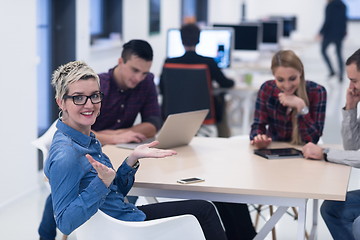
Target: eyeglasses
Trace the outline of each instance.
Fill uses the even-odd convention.
[[[72,98],[74,104],[77,105],[85,105],[86,103],[89,98],[92,103],[93,104],[97,104],[101,102],[104,96],[105,95],[101,92],[97,92],[99,93],[95,93],[89,96],[81,95],[72,96],[68,95],[64,95],[63,99],[67,99]]]

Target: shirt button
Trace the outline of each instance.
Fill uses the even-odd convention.
[[[98,155],[100,159],[101,157],[100,153],[99,155]]]
[[[98,144],[98,141],[95,141],[95,144]]]
[[[119,119],[118,118],[117,123],[120,123],[121,121],[121,119]]]
[[[124,108],[124,104],[121,104],[121,108]]]

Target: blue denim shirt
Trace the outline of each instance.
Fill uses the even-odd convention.
[[[89,154],[96,160],[109,167],[112,167],[110,160],[102,151],[100,143],[92,132],[89,137],[70,127],[59,120],[56,125],[58,129],[54,136],[49,155],[44,171],[50,182],[52,195],[54,213],[57,226],[64,234],[69,234],[86,221],[100,209],[109,215],[120,220],[131,221],[143,221],[146,217],[144,213],[136,208],[133,204],[124,202],[124,198],[131,188],[134,182],[134,176],[137,170],[127,165],[125,160],[118,169],[114,181],[108,188],[97,175],[96,171],[88,161],[85,155]]]

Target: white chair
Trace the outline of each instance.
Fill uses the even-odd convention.
[[[32,142],[32,144],[40,150],[41,150],[43,158],[43,162],[45,163],[46,159],[47,159],[50,147],[52,142],[53,136],[55,133],[57,129],[56,126],[56,122],[58,121],[54,121],[52,124],[44,134]]]
[[[56,131],[57,130],[56,125],[57,120],[55,120],[45,133],[41,136],[33,141],[32,140],[32,145],[33,145],[37,148],[42,152],[43,161],[43,165],[44,167],[49,154],[49,150],[52,142],[53,137]],[[48,189],[50,192],[50,186],[47,180],[43,182],[45,182]],[[63,235],[62,238],[62,240],[66,240],[67,239],[67,235]],[[44,177],[46,180],[45,174]]]
[[[184,215],[140,222],[131,222],[118,220],[110,216],[99,210],[98,212],[82,225],[75,230],[77,240],[97,240],[101,239],[112,240],[124,239],[139,240],[144,240],[148,239],[157,240],[178,240],[182,239],[193,240],[205,240],[205,238],[200,225],[196,218],[192,215]]]

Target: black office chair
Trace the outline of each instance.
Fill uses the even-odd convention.
[[[214,99],[213,94],[212,83],[207,65],[205,64],[188,64],[166,63],[163,67],[163,71],[160,86],[162,97],[162,102],[161,107],[164,120],[169,114],[205,109],[209,109],[209,113],[206,118],[203,124],[215,124],[216,120],[215,115]]]

